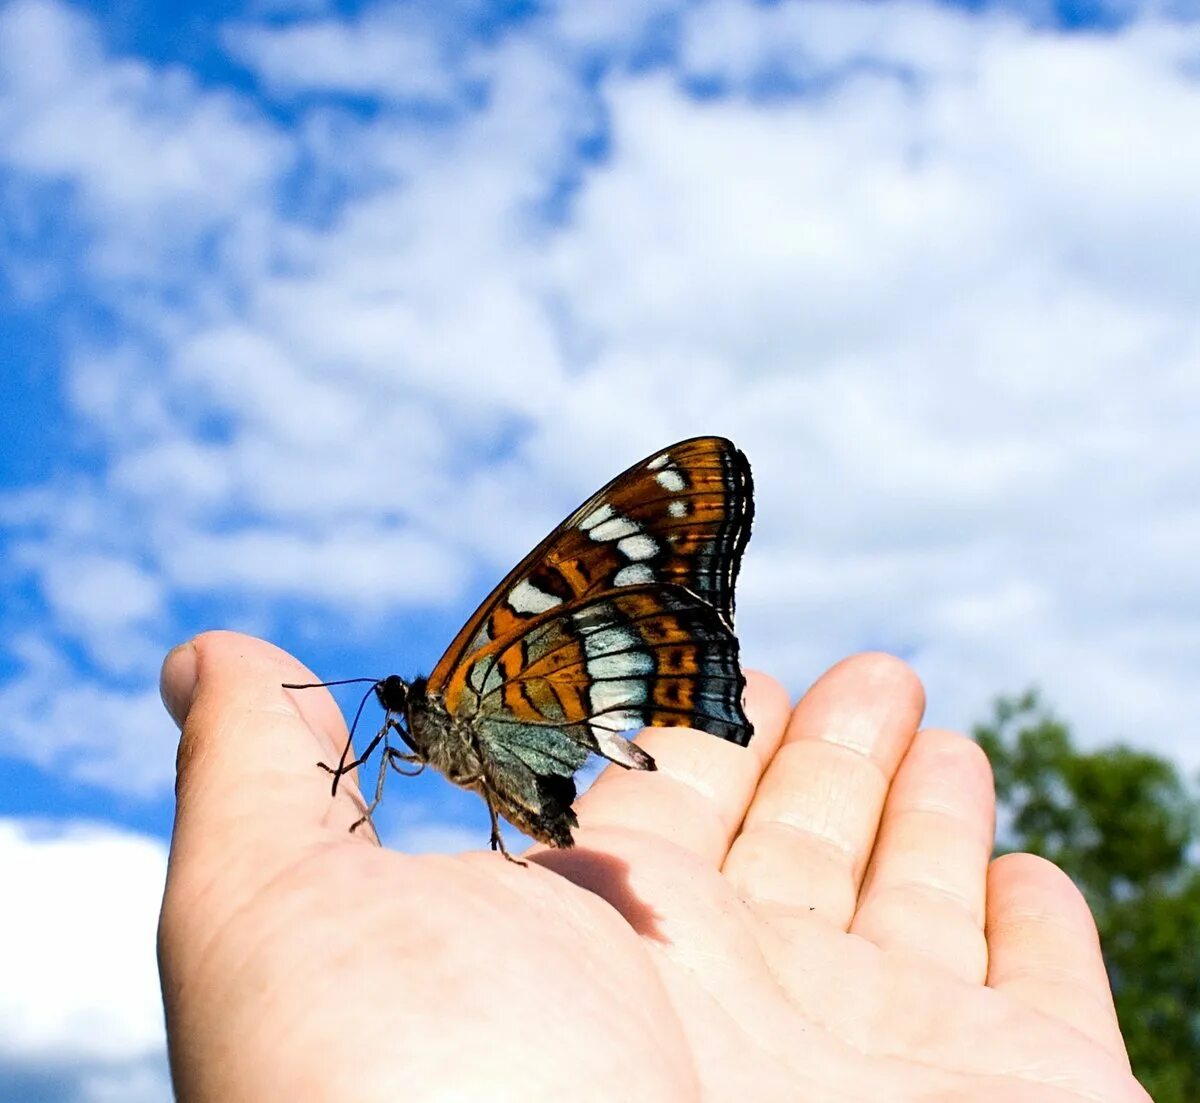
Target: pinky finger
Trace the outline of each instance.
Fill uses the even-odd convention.
[[[988,985],[1080,1031],[1127,1063],[1127,1059],[1094,921],[1085,899],[1070,878],[1050,861],[1028,854],[1010,854],[992,861],[988,875],[986,933],[989,951]]]

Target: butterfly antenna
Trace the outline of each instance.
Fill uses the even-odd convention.
[[[367,682],[371,683],[371,687],[363,696],[357,709],[349,731],[347,741],[339,760],[336,770],[329,770],[333,775],[331,795],[335,796],[341,776],[348,771],[346,763],[353,744],[353,737],[365,706],[375,689],[383,680],[366,677],[360,677],[326,682],[299,684],[282,683],[282,688],[295,689],[317,688]]]
[[[300,684],[294,684],[286,683],[282,684],[282,688],[294,689],[317,688],[356,683],[371,682],[376,684],[384,679],[378,679],[366,677],[359,677],[347,679],[324,682]]]

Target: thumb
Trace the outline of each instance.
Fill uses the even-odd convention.
[[[361,815],[361,800],[353,777],[343,778],[335,801],[330,799],[330,775],[316,768],[319,761],[336,764],[346,744],[346,728],[340,712],[327,690],[288,691],[281,684],[317,681],[294,657],[264,641],[232,632],[209,632],[173,650],[164,661],[160,684],[165,705],[183,729],[177,758],[176,815],[171,857],[173,879],[247,878],[249,890],[295,860],[305,848],[371,836],[361,829],[350,837],[348,827]]]

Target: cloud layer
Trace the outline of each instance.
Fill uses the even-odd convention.
[[[171,66],[110,55],[89,18],[50,0],[22,0],[0,17],[0,157],[15,178],[67,189],[56,201],[79,231],[54,273],[114,319],[106,333],[77,331],[63,375],[72,418],[98,447],[99,464],[65,464],[52,484],[8,495],[14,549],[53,627],[20,634],[26,654],[82,647],[123,709],[149,656],[206,612],[288,638],[296,601],[329,627],[353,616],[366,638],[395,611],[460,608],[582,495],[638,454],[695,431],[728,432],[752,455],[762,501],[741,604],[747,654],[798,688],[841,652],[875,644],[905,653],[929,682],[934,716],[963,724],[996,692],[1037,680],[1088,732],[1131,735],[1188,755],[1200,583],[1194,563],[1200,222],[1190,189],[1200,167],[1200,31],[1148,15],[1110,33],[1059,33],[1011,15],[905,2],[760,7],[732,0],[608,23],[573,5],[476,40],[389,9],[275,25],[240,22],[220,30],[223,47],[260,82],[254,96]],[[120,783],[121,733],[77,767]],[[48,658],[5,691],[33,711]],[[72,747],[40,714],[39,754],[47,763]],[[16,253],[9,268],[44,271],[46,259]]]
[[[155,957],[155,929],[166,864],[166,850],[162,842],[87,823],[66,824],[0,819],[0,863],[12,892],[0,935],[4,984],[0,988],[0,1082],[7,1098],[73,1099],[88,1103],[120,1098],[135,1101],[168,1098],[170,1093],[162,1050],[162,1016]]]

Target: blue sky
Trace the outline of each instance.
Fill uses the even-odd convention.
[[[744,655],[800,692],[830,661],[867,646],[904,654],[927,682],[932,722],[962,726],[983,715],[993,694],[1037,684],[1089,742],[1123,736],[1199,766],[1200,559],[1200,309],[1200,10],[1193,0],[974,3],[609,0],[604,3],[127,3],[0,2],[0,788],[0,866],[31,900],[0,932],[0,1096],[60,1101],[167,1099],[151,941],[170,821],[175,734],[157,699],[157,666],[167,647],[208,626],[267,635],[328,676],[426,672],[492,581],[604,479],[660,445],[703,431],[733,436],[754,463],[760,504],[738,603]],[[380,822],[393,845],[459,849],[484,837],[477,804],[433,777],[395,786]]]

